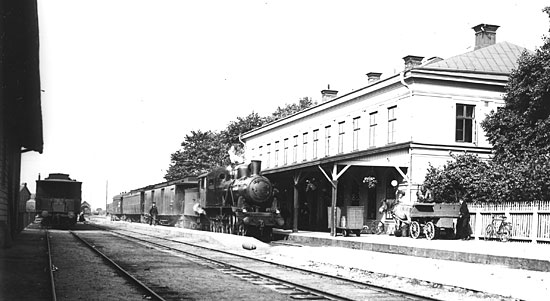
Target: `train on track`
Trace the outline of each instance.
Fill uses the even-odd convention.
[[[68,174],[58,173],[53,173],[43,180],[39,178],[36,182],[35,211],[42,219],[41,224],[48,226],[60,226],[64,227],[73,225],[77,222],[77,218],[80,214],[82,201],[81,192],[82,182],[71,179]]]
[[[148,223],[150,219],[149,210],[154,202],[158,210],[157,219],[161,225],[172,226],[209,231],[251,236],[269,240],[272,235],[273,227],[283,227],[284,221],[274,201],[274,187],[270,180],[260,174],[261,166],[261,161],[253,161],[249,164],[242,164],[233,169],[217,168],[197,177],[187,177],[182,179],[148,186],[117,195],[113,198],[113,202],[107,205],[107,211],[111,218],[134,222]]]

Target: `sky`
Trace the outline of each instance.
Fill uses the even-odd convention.
[[[280,0],[276,1],[92,0],[38,0],[44,150],[42,154],[31,152],[22,154],[21,179],[34,194],[38,174],[42,179],[51,173],[66,173],[82,183],[82,196],[94,209],[103,208],[117,193],[162,182],[170,163],[170,155],[178,150],[186,135],[193,131],[222,131],[232,121],[254,112],[267,117],[279,106],[295,103],[305,96],[319,102],[322,90],[329,86],[340,95],[367,86],[367,72],[382,72],[382,78],[398,73],[404,68],[402,57],[409,55],[447,58],[473,50],[475,32],[470,28],[482,23],[498,25],[497,42],[507,41],[533,50],[541,46],[550,26],[549,17],[542,11],[547,1],[471,1],[396,1],[322,1]]]

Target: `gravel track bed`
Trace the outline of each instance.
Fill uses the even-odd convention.
[[[50,230],[51,251],[55,268],[54,277],[56,285],[57,300],[137,300],[142,298],[143,293],[132,284],[122,277],[100,257],[94,252],[85,246],[67,231],[62,231]]]

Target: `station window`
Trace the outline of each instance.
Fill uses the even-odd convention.
[[[303,133],[303,161],[307,160],[307,156],[308,152],[307,153],[308,139],[308,133],[306,132],[307,133]]]
[[[471,105],[457,104],[456,109],[456,123],[455,140],[458,142],[472,142],[473,134],[473,130],[475,106]]]
[[[331,127],[330,125],[325,127],[325,156],[330,156],[330,140],[331,136],[330,133]]]
[[[266,149],[266,167],[269,168],[270,166],[271,150],[271,144],[267,144]]]
[[[274,167],[277,167],[278,166],[279,156],[279,141],[276,141],[275,144],[275,152],[274,163]]]
[[[345,122],[339,122],[338,125],[338,153],[340,154],[344,152],[344,146],[345,128]]]
[[[396,130],[396,105],[392,107],[388,108],[388,143],[394,143],[396,142],[395,138]]]
[[[376,125],[377,127],[376,118],[377,120],[376,116],[378,112],[373,112],[369,114],[369,147],[374,147],[376,144]]]
[[[319,130],[317,129],[313,131],[313,154],[312,154],[314,159],[318,158],[318,134]]]
[[[292,162],[295,163],[297,162],[298,143],[298,137],[296,134],[293,138],[293,147]]]
[[[283,143],[284,148],[283,161],[283,165],[287,165],[288,163],[288,148],[289,150],[288,142],[288,138],[285,138]]]
[[[355,117],[353,120],[353,150],[355,151],[359,149],[359,142],[360,124],[360,117]]]

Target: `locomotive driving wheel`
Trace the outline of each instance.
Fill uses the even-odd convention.
[[[426,223],[425,228],[424,226],[424,231],[427,239],[430,240],[434,239],[436,236],[436,228],[433,222],[429,221],[431,222]]]
[[[416,221],[412,221],[410,227],[410,235],[413,239],[417,239],[420,235],[421,233],[421,229],[420,224]]]

